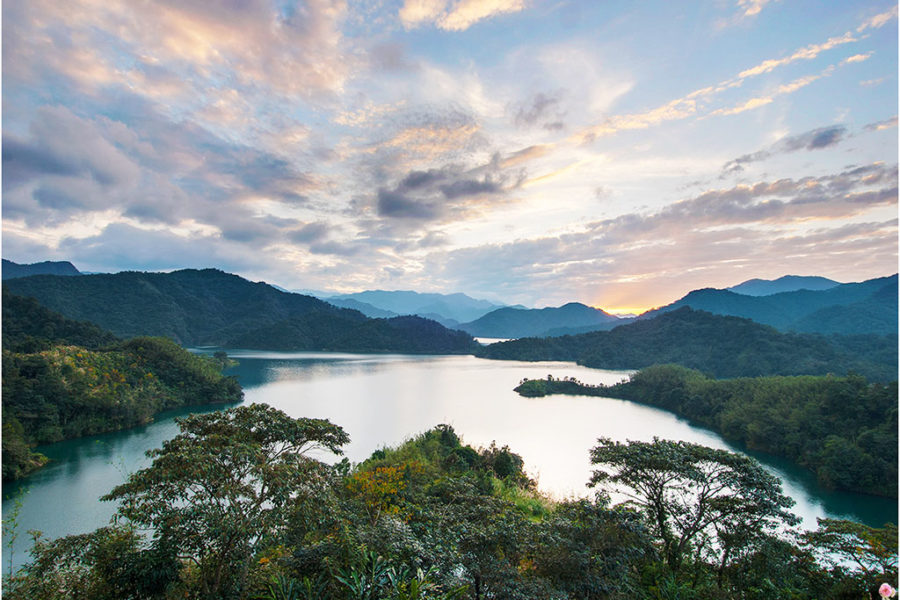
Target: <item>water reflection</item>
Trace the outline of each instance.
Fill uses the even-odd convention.
[[[522,455],[530,474],[538,480],[541,489],[557,497],[587,494],[585,486],[591,472],[588,451],[601,435],[619,440],[680,439],[718,448],[736,449],[711,432],[661,410],[621,400],[571,396],[521,398],[512,389],[523,378],[572,376],[590,384],[612,384],[626,377],[629,372],[592,370],[569,363],[531,363],[481,360],[470,356],[423,356],[261,352],[235,350],[228,353],[240,363],[228,371],[239,378],[245,390],[245,403],[265,402],[295,417],[327,418],[345,428],[352,440],[345,450],[351,461],[360,462],[381,446],[398,444],[413,435],[443,422],[453,425],[466,443],[485,447],[495,440]],[[159,415],[154,423],[132,430],[65,442],[39,448],[55,461],[25,480],[3,487],[3,512],[6,517],[14,505],[9,499],[28,489],[18,519],[19,539],[12,562],[22,564],[28,529],[40,529],[49,537],[86,532],[107,524],[116,507],[97,499],[149,462],[144,453],[177,434],[174,418],[191,412],[216,410],[222,407],[200,407]],[[816,517],[851,518],[875,526],[897,519],[897,503],[890,499],[821,490],[811,474],[773,457],[751,453],[784,481],[785,491],[798,502],[794,511],[803,518],[806,528],[814,528]],[[3,552],[4,565],[9,565],[9,553]]]

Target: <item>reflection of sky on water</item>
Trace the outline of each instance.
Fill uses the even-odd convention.
[[[512,389],[523,378],[574,376],[588,384],[613,383],[626,377],[626,372],[592,370],[569,363],[532,363],[482,360],[469,356],[418,356],[230,351],[228,355],[240,362],[227,373],[237,375],[245,389],[245,403],[267,402],[294,417],[326,418],[343,427],[352,437],[344,452],[353,463],[366,459],[376,448],[396,444],[440,423],[451,423],[467,444],[485,447],[495,440],[522,455],[529,473],[538,480],[541,489],[558,497],[591,493],[585,486],[591,472],[588,451],[601,435],[618,440],[682,439],[718,448],[736,449],[711,432],[661,410],[621,400],[574,396],[521,398]],[[55,462],[20,483],[4,486],[3,515],[13,508],[8,498],[28,488],[19,518],[19,542],[14,561],[19,565],[29,544],[27,529],[42,529],[49,537],[85,532],[108,523],[115,506],[96,500],[150,461],[143,454],[178,433],[173,417],[201,410],[215,410],[221,407],[200,407],[159,415],[155,423],[127,431],[70,441],[41,448]],[[821,490],[815,483],[813,475],[780,460],[753,453],[784,481],[785,491],[798,501],[794,511],[804,518],[804,527],[815,528],[815,518],[825,516],[852,518],[877,526],[890,519],[896,522],[897,508],[894,500]]]

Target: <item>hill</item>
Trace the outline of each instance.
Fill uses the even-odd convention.
[[[334,296],[324,299],[339,306],[344,306],[338,303],[350,300],[361,302],[381,310],[389,311],[395,315],[416,315],[432,319],[451,326],[476,319],[501,306],[485,300],[475,299],[461,293],[448,294],[422,293],[411,291],[397,291],[369,290],[361,292]]]
[[[499,338],[541,337],[550,335],[568,333],[568,329],[582,328],[603,329],[610,329],[623,323],[620,319],[601,310],[578,303],[572,302],[559,307],[551,307],[540,309],[523,309],[508,307],[497,309],[472,322],[461,324],[459,328],[475,336]]]
[[[823,277],[787,275],[774,280],[752,279],[726,289],[732,292],[752,296],[766,296],[778,293],[802,290],[823,290],[833,288],[841,283]]]
[[[891,381],[896,379],[897,357],[897,337],[868,335],[851,338],[781,332],[747,319],[722,316],[683,307],[674,311],[659,314],[655,318],[640,320],[606,331],[550,338],[527,338],[492,344],[481,349],[477,355],[486,358],[536,361],[553,360],[575,361],[589,367],[615,369],[638,369],[657,364],[673,363],[698,370],[718,378],[746,376],[818,374],[858,372],[875,381]]]
[[[3,480],[21,477],[44,464],[47,458],[32,452],[29,446],[127,428],[149,422],[157,412],[188,405],[239,402],[243,395],[235,378],[221,376],[222,360],[193,355],[165,338],[142,337],[123,342],[92,324],[71,321],[38,305],[35,300],[18,297],[3,289],[2,448]]]
[[[46,261],[38,263],[28,264],[20,264],[6,259],[2,259],[2,280],[25,277],[33,275],[48,274],[54,275],[69,276],[81,275],[77,268],[71,263],[67,261]]]
[[[708,289],[695,290],[672,304],[643,314],[641,318],[651,317],[687,306],[715,314],[742,317],[786,331],[820,333],[893,335],[897,333],[897,275],[855,283],[841,284],[825,290],[800,290],[763,296],[750,296],[726,290]]]
[[[5,285],[15,293],[35,298],[42,304],[70,318],[93,322],[121,337],[148,335],[166,336],[188,346],[221,346],[272,349],[361,351],[384,343],[386,351],[421,352],[421,347],[437,353],[468,352],[475,343],[468,335],[425,324],[405,328],[384,319],[370,320],[358,311],[339,308],[312,297],[282,292],[264,283],[253,283],[235,275],[212,269],[157,273],[126,272],[110,275],[86,275],[76,278],[38,276],[8,281]],[[413,334],[434,336],[428,340],[414,339]]]
[[[350,298],[343,299],[339,298],[328,298],[326,302],[340,308],[346,308],[358,311],[370,318],[390,318],[399,315],[395,312],[378,308],[370,304]]]

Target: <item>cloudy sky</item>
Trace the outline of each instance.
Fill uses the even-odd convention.
[[[626,312],[665,304],[698,287],[726,287],[754,277],[772,278],[791,273],[853,282],[897,271],[897,3],[888,1],[724,0],[634,3],[563,0],[161,0],[5,0],[2,4],[3,257],[16,261],[69,260],[86,272],[214,267],[288,288],[348,292],[378,288],[462,293],[540,307],[574,300]]]

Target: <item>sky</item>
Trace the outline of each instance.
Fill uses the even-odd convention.
[[[105,272],[212,267],[288,288],[346,293],[374,289],[453,293],[538,307],[578,301],[614,312],[637,312],[674,301],[694,288],[731,286],[751,278],[814,274],[849,283],[897,272],[898,52],[897,3],[885,1],[723,0],[688,2],[617,2],[550,0],[158,0],[4,0],[2,9],[2,255],[19,263],[69,259],[82,271]]]

